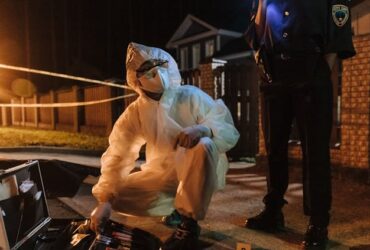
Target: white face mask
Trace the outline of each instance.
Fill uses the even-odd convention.
[[[159,67],[154,67],[145,73],[139,78],[138,79],[140,82],[140,88],[146,91],[152,92],[155,93],[163,93],[165,89],[167,89],[169,85],[169,79],[167,69]]]

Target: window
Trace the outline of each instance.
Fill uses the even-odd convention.
[[[186,47],[180,49],[180,68],[181,70],[185,70],[188,69],[189,65],[188,67],[188,48]]]
[[[213,55],[214,51],[214,40],[208,40],[207,42],[206,40],[205,47],[205,57],[211,57]]]
[[[200,44],[198,43],[199,44],[194,44],[192,47],[192,68],[197,68],[199,64],[200,60]]]

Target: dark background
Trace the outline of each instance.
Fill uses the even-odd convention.
[[[130,41],[163,48],[184,19],[189,13],[215,26],[243,32],[248,21],[248,11],[251,0],[126,0],[73,0],[0,0],[0,63],[33,68],[88,77],[101,80],[112,78],[124,79],[124,61],[126,47]],[[69,86],[72,82],[31,74],[26,74],[0,69],[0,85],[7,85],[18,76],[28,78],[35,83],[39,92],[45,92],[51,88],[57,89]]]

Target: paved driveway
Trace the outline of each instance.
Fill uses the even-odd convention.
[[[256,214],[263,208],[262,199],[266,189],[266,182],[264,166],[254,166],[239,162],[232,164],[232,168],[227,175],[227,184],[224,190],[215,194],[213,198],[205,220],[200,223],[202,227],[201,238],[206,249],[236,249],[237,243],[245,243],[252,244],[252,249],[298,249],[306,228],[307,219],[302,213],[302,198],[301,171],[299,166],[292,167],[290,173],[290,183],[286,198],[289,204],[283,208],[286,219],[287,230],[278,234],[268,234],[243,228],[245,218]],[[356,183],[354,180],[341,178],[337,175],[333,175],[333,201],[332,222],[329,229],[330,244],[328,249],[370,249],[370,186]],[[91,188],[97,179],[91,176],[84,181],[75,197],[69,198],[60,198],[60,200],[83,216],[87,216],[97,203],[91,194]],[[99,167],[99,157],[82,156],[58,154],[22,153],[8,153],[0,153],[0,159],[58,159],[80,164]],[[138,227],[151,232],[164,240],[171,234],[172,230],[160,224],[160,218],[125,217],[119,214],[114,214],[113,218],[123,223]]]

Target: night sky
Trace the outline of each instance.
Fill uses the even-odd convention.
[[[132,41],[163,48],[186,16],[190,13],[218,27],[221,23],[223,27],[243,32],[248,21],[248,9],[251,0],[150,0],[101,0],[97,1],[87,0],[1,0],[0,5],[0,63],[46,70],[57,72],[83,76],[101,80],[112,78],[124,79],[124,60],[127,44]],[[30,79],[36,84],[40,92],[69,85],[70,83],[63,80],[46,78],[41,76],[30,75]],[[15,77],[28,77],[24,74],[0,70],[0,85],[8,85]]]

